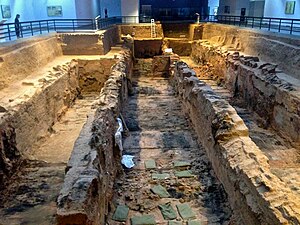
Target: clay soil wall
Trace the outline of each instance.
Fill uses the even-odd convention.
[[[116,120],[119,115],[123,104],[127,100],[128,88],[127,83],[131,77],[132,65],[131,52],[125,51],[119,60],[113,67],[110,75],[101,91],[99,100],[93,107],[97,108],[96,112],[88,116],[88,119],[75,143],[73,151],[69,161],[64,184],[59,196],[58,201],[57,221],[59,225],[76,224],[84,224],[103,225],[105,222],[105,216],[108,215],[110,201],[113,195],[113,189],[114,180],[120,169],[117,165],[120,165],[121,153],[114,143],[114,135],[117,128],[117,124]]]
[[[141,39],[142,38],[151,38],[151,25],[149,24],[129,25],[124,24],[118,26],[119,28],[119,34],[120,38],[122,35],[128,35],[128,34],[134,37],[135,38]],[[162,25],[160,24],[156,24],[156,38],[163,38],[163,32]]]
[[[300,80],[300,39],[295,36],[272,33],[273,32],[265,32],[258,30],[249,29],[226,25],[205,23],[207,24],[203,24],[203,30],[202,39],[208,40],[215,44],[226,46],[230,50],[237,50],[249,55],[258,56],[261,60],[274,63],[278,65],[278,67],[286,73]]]
[[[82,92],[100,92],[104,84],[110,75],[111,71],[111,67],[115,64],[117,60],[113,59],[107,59],[102,59],[90,60],[78,59],[77,62],[78,62],[79,86]]]
[[[62,51],[57,36],[51,35],[48,37],[40,37],[27,40],[21,40],[15,43],[4,44],[0,49],[2,60],[0,63],[1,71],[1,78],[5,84],[0,88],[7,87],[5,90],[8,96],[2,93],[1,98],[2,103],[0,109],[0,129],[1,133],[0,144],[0,188],[2,188],[8,178],[15,173],[24,158],[30,155],[31,148],[36,141],[42,138],[50,131],[54,123],[58,121],[61,117],[72,104],[79,94],[85,90],[99,92],[110,74],[111,67],[117,62],[113,59],[83,60],[67,60],[63,59],[63,64],[55,65],[52,69],[50,66],[48,71],[40,69],[47,67],[47,63],[55,60],[55,58],[62,56]]]
[[[118,43],[119,41],[118,29],[116,25],[104,31],[102,31],[87,33],[64,33],[58,34],[62,48],[63,54],[66,55],[103,55],[110,51],[111,47]]]
[[[1,113],[0,125],[2,134],[0,152],[2,164],[0,164],[0,180],[1,186],[5,184],[6,178],[13,174],[21,162],[20,160],[29,152],[33,144],[47,133],[52,126],[64,113],[72,104],[79,92],[78,75],[77,62],[73,61],[71,63],[65,64],[49,71],[49,76],[55,72],[53,79],[45,80],[47,79],[41,80],[34,90],[30,95],[27,95],[25,99],[11,104],[6,110]]]
[[[0,90],[6,87],[15,82],[23,79],[30,74],[36,71],[57,57],[62,55],[62,51],[60,46],[55,35],[50,35],[48,36],[34,38],[26,40],[22,40],[6,44],[1,44],[0,51],[0,69],[1,73],[0,78]]]
[[[222,183],[229,197],[229,201],[235,215],[236,224],[299,224],[300,212],[299,204],[300,199],[285,187],[284,183],[271,173],[267,158],[254,143],[249,137],[248,130],[243,121],[237,114],[233,107],[230,106],[227,101],[218,96],[209,86],[199,80],[195,75],[196,73],[192,70],[184,63],[178,62],[172,71],[172,81],[184,106],[184,110],[190,118],[196,132],[199,140],[204,146],[217,176]]]
[[[300,99],[299,94],[300,88],[297,84],[298,80],[294,79],[278,70],[276,65],[269,62],[262,62],[256,55],[252,56],[245,56],[240,52],[228,51],[226,47],[217,45],[206,41],[198,41],[193,44],[191,58],[200,65],[209,65],[213,77],[221,84],[225,84],[228,89],[237,97],[241,97],[250,109],[257,113],[261,118],[266,128],[270,126],[279,132],[284,137],[295,143],[300,143]]]

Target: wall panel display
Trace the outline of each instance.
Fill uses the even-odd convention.
[[[295,6],[296,2],[294,1],[287,1],[286,4],[285,10],[285,14],[294,14],[295,8]]]
[[[1,5],[2,18],[11,18],[11,10],[9,5]]]
[[[49,17],[61,17],[63,16],[62,11],[62,6],[47,6],[47,13]]]

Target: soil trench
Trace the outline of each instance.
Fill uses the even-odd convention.
[[[125,138],[123,154],[134,155],[134,161],[136,165],[133,169],[124,169],[125,173],[116,180],[114,188],[115,192],[111,207],[111,211],[108,221],[108,225],[121,224],[146,224],[141,222],[149,220],[147,224],[183,224],[187,221],[191,224],[226,224],[230,221],[231,213],[226,194],[221,184],[216,178],[203,148],[198,142],[195,134],[187,118],[181,110],[181,103],[175,96],[174,92],[167,79],[158,77],[153,77],[151,73],[152,60],[144,60],[140,59],[135,66],[133,81],[133,92],[123,113],[129,132]],[[120,218],[120,212],[129,211],[128,216]]]
[[[0,224],[7,225],[21,224],[24,225],[31,225],[36,224],[51,225],[55,224],[56,204],[56,200],[64,180],[65,169],[73,148],[74,143],[78,136],[86,119],[87,114],[92,111],[91,106],[99,94],[97,93],[85,93],[82,97],[75,100],[74,104],[57,123],[54,124],[48,135],[42,138],[35,144],[31,150],[32,154],[28,156],[28,160],[24,161],[21,166],[21,170],[11,178],[10,183],[1,197],[0,202]]]
[[[188,57],[180,58],[186,62],[189,66],[195,70],[198,78],[211,86],[214,91],[224,98],[234,107],[238,114],[243,120],[249,130],[250,137],[253,141],[262,151],[268,158],[271,167],[271,171],[289,187],[291,191],[298,195],[300,194],[300,176],[299,178],[300,170],[300,154],[299,147],[296,143],[292,143],[278,134],[278,132],[271,128],[265,128],[264,121],[260,117],[250,110],[247,107],[244,101],[238,97],[233,96],[231,92],[224,87],[220,85],[210,77],[209,72],[206,67],[197,65]]]

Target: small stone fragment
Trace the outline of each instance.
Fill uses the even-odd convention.
[[[170,178],[170,175],[167,173],[158,174],[156,173],[157,174],[152,174],[152,179],[155,179],[162,180]]]
[[[170,221],[169,220],[168,225],[182,225],[182,222],[180,221]]]
[[[153,215],[144,215],[142,216],[136,216],[131,218],[131,225],[156,225],[155,219]]]
[[[155,169],[156,168],[156,164],[155,160],[151,159],[152,160],[146,160],[145,163],[145,168],[148,169]]]
[[[124,205],[119,205],[115,211],[114,215],[113,215],[112,219],[116,221],[125,222],[127,221],[127,217],[128,217],[129,210],[128,206]]]
[[[195,220],[192,220],[188,221],[187,225],[201,225],[200,221]]]
[[[8,112],[7,111],[7,109],[1,106],[0,107],[0,113]]]
[[[177,218],[177,216],[176,212],[171,205],[171,204],[169,201],[168,203],[161,205],[158,206],[165,220],[172,220]]]
[[[192,165],[188,162],[184,161],[174,161],[173,164],[174,168],[181,167],[187,167]]]
[[[187,178],[194,177],[194,175],[188,170],[184,170],[186,171],[177,171],[175,172],[175,176],[179,178]]]
[[[166,198],[170,197],[169,193],[167,191],[164,187],[160,185],[157,185],[152,188],[151,189],[152,192],[156,194],[162,198]]]
[[[22,85],[27,86],[34,86],[34,83],[32,82],[22,82]]]
[[[178,211],[180,216],[185,220],[189,219],[193,219],[197,216],[195,214],[187,203],[183,204],[180,204],[176,205]]]

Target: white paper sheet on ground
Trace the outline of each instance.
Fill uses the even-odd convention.
[[[133,168],[135,165],[133,161],[134,156],[128,155],[123,155],[122,158],[121,163],[127,168]]]
[[[172,48],[167,48],[163,51],[165,51],[165,53],[172,53],[173,52]]]
[[[119,126],[115,134],[115,143],[118,145],[120,150],[121,150],[122,153],[123,149],[122,142],[122,137],[123,127],[122,120],[119,118],[117,118],[117,121]]]

